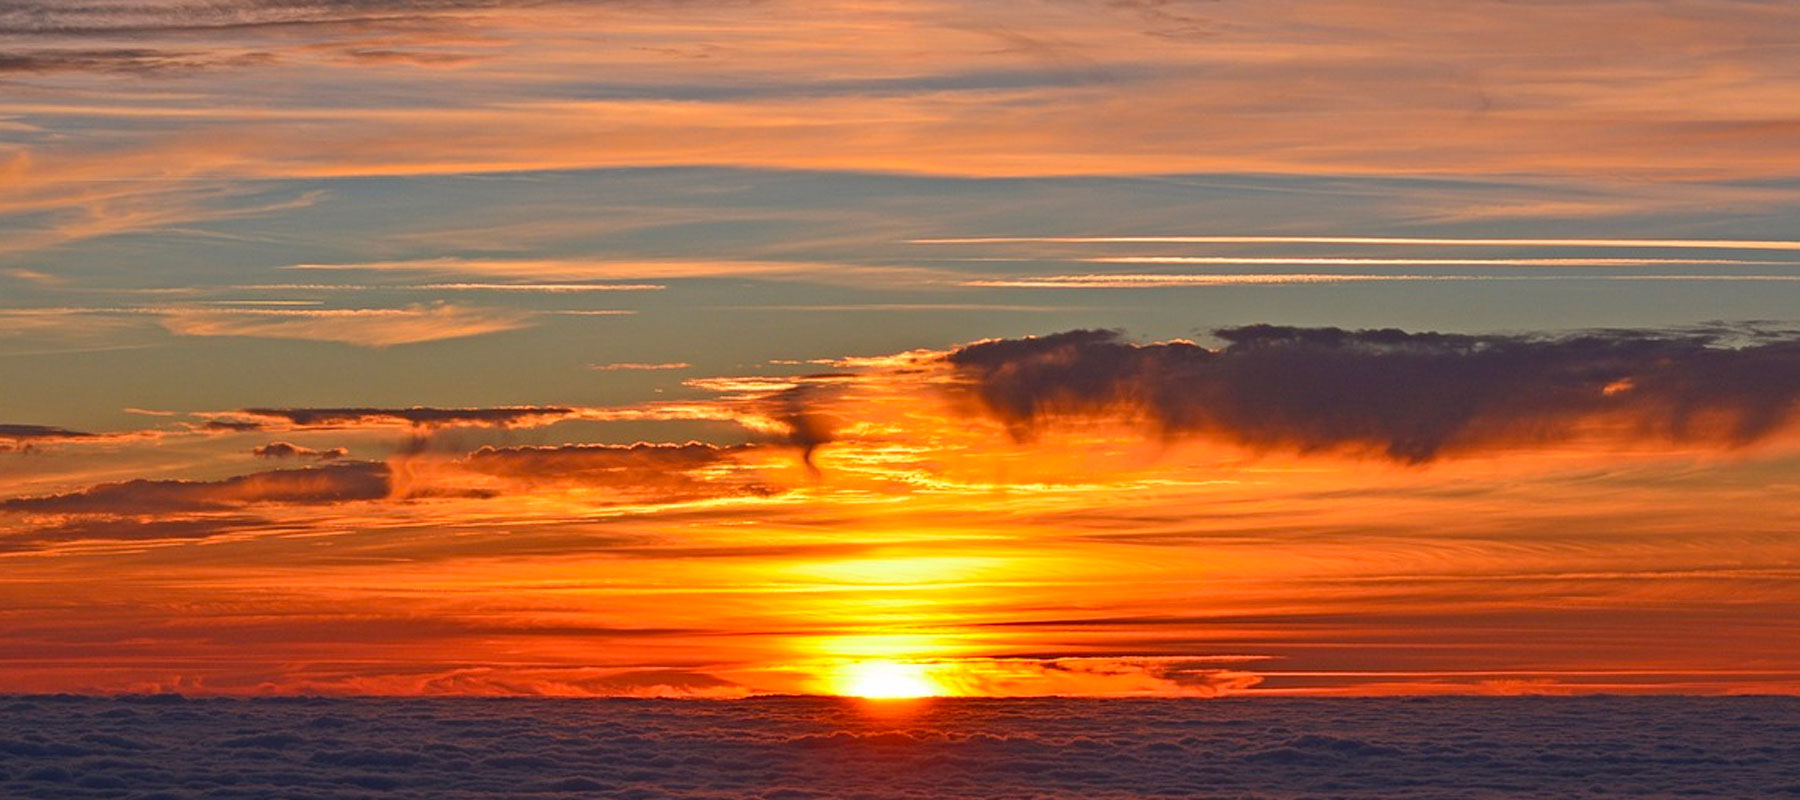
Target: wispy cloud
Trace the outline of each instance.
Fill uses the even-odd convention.
[[[635,281],[743,277],[776,280],[807,280],[825,283],[849,283],[860,286],[878,285],[885,282],[928,282],[945,277],[942,271],[918,267],[891,267],[833,263],[711,260],[668,260],[664,261],[595,259],[479,259],[446,257],[424,259],[327,264],[315,263],[290,265],[283,269],[313,271],[350,271],[420,273],[437,275],[516,279],[520,281]],[[494,284],[480,284],[491,289]]]
[[[474,308],[442,304],[398,309],[171,309],[158,313],[158,320],[169,332],[185,336],[236,336],[334,342],[363,346],[382,347],[468,337],[520,329],[531,325],[532,313],[508,309]]]
[[[1582,267],[1595,267],[1725,265],[1757,266],[1786,265],[1800,267],[1800,261],[1725,259],[1610,258],[1523,258],[1501,259],[1394,258],[1288,257],[1177,256],[1115,256],[1077,259],[1085,263],[1142,264],[1355,266],[1412,267],[1454,266]]]
[[[690,368],[691,364],[684,362],[652,363],[638,362],[617,362],[614,363],[588,364],[587,369],[599,371],[657,371],[685,369]]]
[[[963,281],[960,285],[981,288],[1059,288],[1082,289],[1119,288],[1148,288],[1180,286],[1272,285],[1383,282],[1462,281],[1497,279],[1489,276],[1447,275],[1307,274],[1283,273],[1254,273],[1250,274],[1103,274],[999,277]]]
[[[1357,283],[1454,282],[1636,281],[1800,282],[1800,275],[1587,275],[1581,276],[1555,275],[1430,274],[1424,275],[1350,273],[1271,273],[1240,274],[1141,273],[1062,275],[999,277],[963,281],[960,285],[981,288],[1070,289],[1118,289],[1190,286],[1195,287],[1247,285],[1291,285]]]
[[[361,407],[337,407],[249,408],[229,413],[231,417],[260,424],[273,422],[308,428],[380,425],[398,425],[430,428],[463,425],[510,427],[518,426],[529,427],[545,425],[575,417],[581,410],[571,407],[549,406],[515,406],[448,408],[416,406],[399,408]]]
[[[1454,247],[1530,247],[1690,249],[1800,251],[1800,241],[1727,239],[1630,239],[1608,238],[1486,238],[1252,235],[1155,235],[1151,236],[1069,236],[927,238],[908,240],[915,244],[998,244],[1021,243],[1096,244],[1315,244]]]

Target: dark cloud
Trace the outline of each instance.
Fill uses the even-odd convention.
[[[0,424],[0,453],[32,453],[38,451],[37,444],[79,440],[86,440],[104,438],[102,435],[49,426],[17,424]]]
[[[822,393],[834,390],[835,384],[830,381],[840,376],[826,375],[822,376],[809,376],[809,379],[827,381],[819,383],[803,383],[771,395],[761,401],[769,418],[786,429],[785,443],[801,449],[803,462],[809,471],[816,475],[820,472],[814,461],[814,455],[817,448],[832,441],[844,422],[840,417],[820,410]]]
[[[310,468],[264,471],[213,481],[141,479],[95,485],[77,492],[0,500],[0,511],[48,514],[140,515],[230,510],[258,503],[323,504],[347,501],[441,497],[488,498],[538,485],[609,489],[623,502],[674,502],[711,497],[768,495],[777,490],[757,482],[748,468],[735,473],[735,457],[750,446],[722,447],[691,441],[684,444],[574,444],[557,446],[485,447],[449,462],[405,459],[389,464],[357,461]],[[320,450],[278,441],[253,449],[257,457],[332,460],[348,455],[344,448]],[[128,537],[166,537],[134,531]],[[449,463],[453,468],[432,467]]]
[[[389,491],[389,469],[384,463],[358,462],[326,467],[260,472],[215,481],[139,480],[101,484],[74,493],[0,500],[0,511],[40,513],[143,514],[189,511],[224,510],[257,503],[318,504],[387,498]]]
[[[39,549],[59,543],[78,541],[158,541],[207,539],[265,524],[267,520],[249,516],[206,515],[156,518],[108,516],[84,516],[63,518],[59,524],[31,528],[0,535],[0,550],[26,550]]]
[[[1668,334],[1611,330],[1564,336],[1470,335],[1256,325],[1214,331],[1227,345],[1214,351],[1186,341],[1134,344],[1112,331],[1078,330],[1037,338],[987,341],[966,346],[946,356],[980,406],[1024,439],[1059,418],[1113,415],[1142,421],[1162,434],[1207,436],[1254,448],[1299,451],[1373,451],[1403,462],[1426,462],[1447,453],[1558,443],[1588,434],[1736,447],[1762,440],[1794,421],[1800,394],[1800,337],[1765,335],[1748,339],[1725,331]]]
[[[305,458],[321,460],[331,460],[348,456],[348,449],[341,447],[320,450],[282,441],[277,441],[252,449],[253,455],[263,458]]]
[[[0,424],[0,439],[8,439],[17,441],[34,440],[60,440],[98,438],[98,434],[76,431],[59,427],[21,424]]]
[[[199,426],[200,430],[211,432],[230,433],[252,432],[262,430],[264,425],[258,422],[219,420],[208,420]]]
[[[568,418],[576,413],[576,409],[565,407],[541,406],[516,406],[473,408],[415,407],[405,408],[353,407],[323,408],[246,408],[239,413],[252,417],[283,421],[299,427],[323,427],[402,423],[427,428],[465,425],[502,427],[513,426],[538,426]]]

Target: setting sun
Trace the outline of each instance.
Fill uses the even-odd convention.
[[[834,691],[839,695],[872,699],[903,699],[936,696],[943,693],[940,687],[927,676],[923,665],[891,661],[866,661],[850,665],[834,680]]]

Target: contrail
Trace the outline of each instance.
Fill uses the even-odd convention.
[[[1523,238],[1439,238],[1415,237],[1305,236],[1066,236],[1062,237],[982,237],[910,239],[906,242],[916,244],[1074,243],[1295,244],[1462,246],[1599,247],[1678,249],[1715,249],[1800,251],[1800,241],[1764,240]]]
[[[1497,266],[1550,267],[1593,267],[1679,265],[1741,265],[1746,266],[1789,265],[1800,266],[1800,261],[1727,259],[1588,258],[1448,259],[1315,257],[1151,256],[1123,256],[1076,259],[1083,263],[1233,265],[1239,264],[1357,266]]]
[[[1292,274],[1261,273],[1257,274],[1111,274],[1024,276],[1016,278],[992,278],[963,281],[960,286],[979,288],[1048,288],[1071,289],[1139,288],[1189,286],[1276,285],[1378,282],[1506,281],[1733,281],[1800,282],[1800,275],[1629,275],[1581,276],[1316,274]]]

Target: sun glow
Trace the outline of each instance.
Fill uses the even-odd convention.
[[[877,660],[859,662],[849,665],[837,675],[833,682],[833,692],[839,695],[872,699],[902,699],[935,696],[943,693],[941,687],[929,678],[923,665],[896,661]]]

